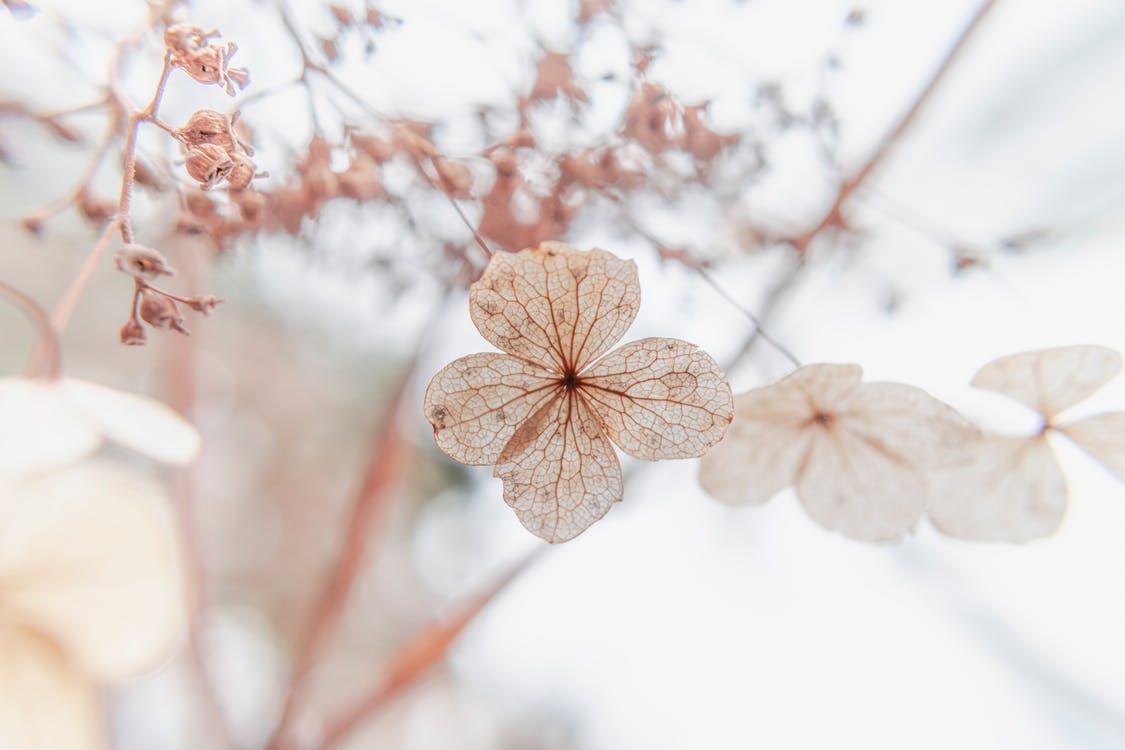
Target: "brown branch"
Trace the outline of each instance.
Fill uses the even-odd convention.
[[[329,722],[317,750],[330,750],[336,747],[366,721],[372,718],[405,691],[420,681],[439,663],[444,660],[450,648],[467,626],[514,580],[537,560],[545,548],[540,547],[534,552],[518,561],[507,573],[485,591],[469,599],[453,614],[426,627],[405,642],[385,667],[383,679],[368,693]]]
[[[400,484],[408,463],[410,448],[398,425],[399,417],[409,394],[409,386],[415,369],[416,357],[402,371],[376,431],[376,436],[360,488],[355,497],[347,524],[341,552],[311,610],[312,615],[296,646],[292,669],[281,715],[267,748],[275,750],[284,747],[290,725],[305,695],[314,669],[341,617],[353,585],[367,556],[369,542],[375,534],[376,526],[385,518],[393,492]]]
[[[885,159],[892,149],[910,127],[961,54],[972,36],[978,30],[987,14],[996,4],[996,0],[985,0],[977,10],[953,43],[925,84],[897,123],[883,138],[868,158],[852,176],[844,180],[833,203],[817,225],[803,234],[786,240],[803,256],[813,240],[829,228],[846,226],[842,212],[844,205],[854,192],[864,184]]]
[[[26,312],[39,328],[40,341],[35,353],[32,357],[29,369],[32,373],[41,368],[49,379],[58,378],[60,371],[60,355],[57,335],[45,310],[33,298],[5,282],[0,281],[0,293]]]

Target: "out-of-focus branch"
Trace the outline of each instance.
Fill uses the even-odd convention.
[[[40,339],[38,350],[43,352],[43,365],[42,369],[47,377],[53,379],[58,377],[60,370],[60,361],[57,335],[45,310],[31,297],[7,283],[0,281],[0,294],[6,297],[16,305],[22,308],[35,323],[39,329]],[[38,360],[38,356],[32,356],[33,363]],[[37,369],[33,364],[31,370]]]
[[[968,42],[981,25],[988,13],[996,4],[996,0],[986,0],[979,7],[900,119],[883,138],[866,160],[851,176],[843,181],[831,206],[819,222],[809,230],[786,240],[803,256],[814,239],[830,228],[841,228],[847,225],[841,212],[844,205],[856,190],[862,186],[882,163],[896,144],[915,121],[918,115],[966,47]]]
[[[465,602],[451,615],[430,625],[406,641],[385,668],[383,679],[366,695],[329,722],[317,750],[330,750],[336,747],[362,724],[376,715],[402,693],[427,675],[431,669],[443,660],[454,642],[469,624],[514,580],[540,557],[544,548],[539,549],[518,561],[508,572],[486,590]]]

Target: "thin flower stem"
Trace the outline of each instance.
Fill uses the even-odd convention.
[[[701,266],[693,266],[694,269],[703,280],[725,300],[751,321],[754,327],[753,335],[760,338],[768,343],[781,354],[796,368],[802,367],[802,363],[791,351],[770,335],[765,329],[761,318],[750,311],[733,298],[716,280],[709,271]]]
[[[104,252],[121,224],[121,216],[115,216],[107,225],[98,241],[88,255],[84,264],[54,308],[51,320],[57,334],[61,334],[67,325],[89,280],[96,268]]]
[[[0,292],[12,302],[23,309],[35,323],[39,330],[40,341],[36,354],[33,354],[29,367],[31,375],[39,368],[35,364],[42,360],[44,375],[49,379],[56,379],[60,372],[60,356],[57,335],[44,308],[28,295],[0,280]],[[41,360],[38,354],[40,350],[43,354]]]

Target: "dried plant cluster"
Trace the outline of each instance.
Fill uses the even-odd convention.
[[[648,228],[635,204],[654,197],[666,207],[692,192],[725,198],[769,168],[756,133],[720,132],[709,120],[707,103],[686,101],[647,74],[659,50],[634,45],[627,101],[611,131],[589,143],[550,150],[538,121],[549,110],[581,122],[592,95],[569,53],[541,49],[530,86],[513,94],[512,118],[480,112],[490,144],[467,156],[442,149],[441,124],[383,116],[334,73],[351,36],[363,37],[369,54],[399,23],[368,3],[363,14],[340,5],[327,6],[334,32],[311,43],[282,5],[276,10],[301,57],[300,85],[313,113],[313,134],[293,158],[291,178],[267,182],[257,165],[253,134],[241,114],[272,91],[242,97],[231,112],[199,108],[178,128],[157,116],[170,75],[184,75],[236,98],[250,82],[247,70],[230,65],[238,45],[184,19],[179,2],[154,3],[145,35],[122,41],[118,52],[162,38],[161,68],[150,103],[138,108],[121,94],[120,70],[112,71],[103,102],[113,126],[94,164],[121,142],[121,192],[116,202],[95,195],[88,175],[62,203],[25,218],[24,227],[40,234],[49,218],[72,204],[102,235],[50,315],[20,291],[0,281],[0,293],[27,311],[41,330],[33,377],[0,379],[0,674],[0,747],[98,748],[105,744],[94,691],[142,671],[198,637],[200,616],[181,591],[191,546],[169,533],[167,488],[129,465],[93,455],[105,440],[164,464],[188,465],[200,451],[200,437],[184,419],[158,402],[62,375],[58,343],[91,277],[112,247],[114,266],[132,280],[131,307],[118,338],[125,345],[145,344],[150,329],[188,333],[183,309],[209,316],[223,300],[211,294],[174,293],[158,285],[177,275],[159,248],[174,234],[209,238],[216,255],[234,249],[239,239],[271,234],[304,236],[334,200],[397,212],[421,242],[439,246],[431,269],[449,291],[468,287],[470,318],[484,339],[500,350],[460,357],[433,374],[420,408],[441,451],[462,464],[492,467],[506,502],[529,532],[551,543],[575,539],[623,498],[626,480],[616,449],[642,461],[701,458],[700,484],[707,493],[728,504],[761,504],[790,486],[813,521],[858,541],[881,542],[901,538],[927,517],[943,533],[966,540],[1026,542],[1057,531],[1068,503],[1066,482],[1048,437],[1065,435],[1125,481],[1125,411],[1060,422],[1058,417],[1119,373],[1121,354],[1099,346],[1072,346],[1002,357],[982,367],[972,384],[1018,400],[1041,416],[1041,428],[1031,435],[989,435],[948,405],[911,384],[864,382],[859,364],[802,364],[765,331],[759,316],[742,352],[762,338],[796,366],[789,376],[734,396],[721,366],[697,345],[675,338],[643,338],[617,347],[641,309],[637,264],[602,249],[580,250],[560,241],[583,222],[601,219],[648,243],[660,260],[680,263],[727,297],[713,275],[720,254],[706,244],[668,243]],[[383,682],[335,715],[313,717],[318,737],[296,739],[312,681],[340,619],[375,527],[403,482],[412,445],[399,421],[419,414],[409,386],[419,375],[416,356],[399,377],[355,497],[338,558],[297,637],[283,703],[265,748],[334,747],[442,659],[455,638],[525,564],[461,608],[411,637],[389,662]],[[858,169],[840,179],[833,200],[817,221],[799,231],[775,231],[739,218],[733,229],[742,253],[767,245],[784,247],[798,272],[813,262],[813,243],[849,231],[847,205],[908,126],[989,7],[985,2],[914,102]],[[176,203],[177,215],[143,243],[133,228],[133,195],[136,185]],[[831,133],[836,125],[826,104],[809,113],[790,113],[779,90],[763,84],[757,98],[783,125]],[[436,196],[464,222],[463,241],[428,234],[414,207]],[[154,166],[137,153],[138,129],[151,124],[165,133],[179,157]],[[31,113],[17,103],[0,103],[0,115],[28,116],[62,140],[81,141],[62,113]],[[316,121],[315,79],[345,102],[336,134]],[[620,15],[613,0],[582,1],[575,21],[580,27]],[[981,257],[953,247],[956,271],[982,263]],[[44,705],[71,718],[52,722]],[[2,4],[15,13],[28,5],[10,0]],[[206,665],[196,665],[207,693]]]

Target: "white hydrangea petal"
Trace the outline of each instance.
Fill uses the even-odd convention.
[[[96,423],[105,437],[161,462],[173,464],[184,464],[193,460],[199,452],[201,440],[197,431],[181,416],[168,406],[154,399],[75,379],[64,379],[59,383],[69,401]]]
[[[9,624],[0,627],[0,748],[31,750],[103,750],[107,745],[94,687],[76,671],[56,645],[37,633]]]
[[[169,657],[180,641],[186,620],[181,563],[163,489],[151,480],[127,468],[91,461],[9,483],[0,502],[0,585],[6,617],[53,638],[86,673],[107,681],[131,676]]]
[[[902,460],[891,446],[849,431],[846,420],[811,428],[812,439],[808,455],[795,483],[799,499],[810,516],[824,527],[860,541],[884,541],[896,539],[913,528],[924,511],[926,498],[924,474],[914,464]]]
[[[1079,345],[1027,352],[1002,357],[984,365],[971,381],[974,386],[1006,395],[1028,406],[1047,418],[1051,418],[1089,396],[1115,376],[1122,369],[1121,353],[1101,346]]]
[[[936,471],[931,477],[930,517],[935,526],[948,535],[972,541],[1023,542],[1048,536],[1060,527],[1066,508],[1068,487],[1053,451],[1044,436],[1018,437],[989,435],[976,442],[973,460],[959,466]]]
[[[795,387],[805,394],[813,405],[819,407],[830,406],[837,403],[843,396],[860,386],[862,379],[862,368],[855,364],[839,364],[817,363],[801,367],[777,383]]]
[[[66,402],[54,381],[19,378],[0,379],[0,480],[43,470],[73,462],[93,452],[101,442],[99,432],[91,421],[73,410]]]
[[[1091,416],[1076,421],[1059,429],[1120,479],[1125,482],[1125,412],[1110,412]]]
[[[766,501],[794,482],[797,472],[807,452],[811,435],[804,425],[812,414],[804,391],[782,382],[734,396],[734,417],[724,439],[702,458],[699,478],[700,484],[707,493],[716,499],[729,504],[757,504]]]

